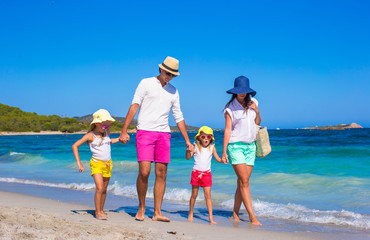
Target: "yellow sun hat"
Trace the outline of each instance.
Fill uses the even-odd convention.
[[[93,120],[90,125],[97,123],[101,123],[105,121],[109,121],[114,122],[115,120],[116,119],[112,118],[110,114],[107,110],[103,109],[100,109],[94,113],[93,116]]]
[[[198,133],[195,137],[195,139],[196,141],[201,132],[204,132],[205,134],[212,135],[212,140],[215,141],[213,133],[213,131],[210,127],[206,126],[202,126],[198,131]]]

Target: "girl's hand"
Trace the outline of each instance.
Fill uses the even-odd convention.
[[[84,168],[82,164],[80,162],[78,165],[79,168],[79,172],[83,173],[84,172]]]

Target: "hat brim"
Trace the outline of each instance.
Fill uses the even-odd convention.
[[[161,64],[159,64],[159,66],[162,70],[172,73],[174,75],[178,76],[181,74],[178,72],[176,72],[169,69],[165,67]]]
[[[105,121],[111,121],[112,122],[117,121],[113,118],[111,117],[107,117],[103,119],[95,119],[89,124],[91,125],[97,123],[101,123]]]
[[[203,132],[208,135],[212,135],[212,140],[215,141],[214,135],[212,131],[212,133],[208,133],[201,130],[203,129],[201,127],[198,131],[197,135],[193,138],[196,138],[194,139],[198,141],[198,139],[197,139],[201,133],[202,132]]]
[[[257,95],[256,94],[256,91],[252,90],[254,89],[248,88],[233,88],[227,91],[228,94],[242,94],[249,93],[253,96]]]

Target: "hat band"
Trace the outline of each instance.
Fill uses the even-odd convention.
[[[176,72],[178,72],[178,70],[174,69],[169,67],[163,63],[162,62],[162,66],[166,68],[171,71]]]

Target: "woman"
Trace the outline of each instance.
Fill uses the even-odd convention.
[[[256,95],[256,91],[255,91],[249,87],[249,78],[242,76],[235,78],[234,87],[226,92],[230,94],[233,94],[231,99],[226,105],[224,110],[225,120],[225,125],[222,160],[226,163],[229,159],[237,176],[237,188],[235,193],[233,217],[236,221],[239,221],[239,212],[242,201],[248,213],[251,223],[257,225],[262,225],[255,216],[253,210],[249,184],[249,179],[251,175],[254,164],[256,148],[255,144],[256,136],[256,129],[255,124],[260,125],[261,119],[258,107],[258,101],[252,97]]]

